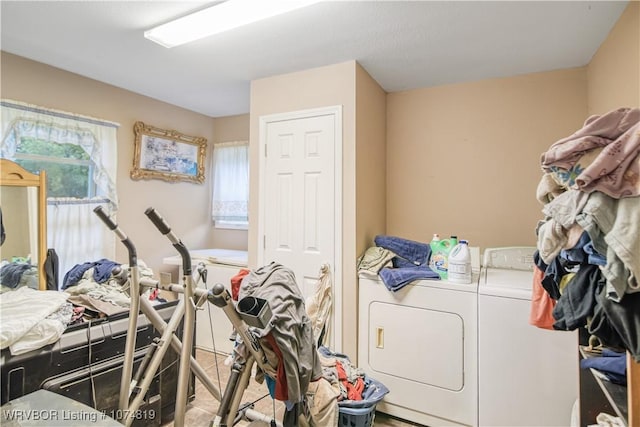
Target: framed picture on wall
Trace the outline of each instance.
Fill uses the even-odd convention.
[[[135,144],[133,166],[130,176],[133,180],[144,179],[159,179],[172,182],[184,181],[198,183],[203,183],[205,178],[205,168],[204,163],[207,142],[205,138],[185,135],[174,130],[165,130],[139,122],[134,123]]]

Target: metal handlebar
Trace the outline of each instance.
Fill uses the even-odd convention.
[[[139,272],[138,271],[136,250],[134,244],[110,217],[103,210],[101,206],[94,208],[94,213],[104,222],[109,229],[115,232],[127,249],[129,254],[130,284],[130,296],[131,300],[129,310],[129,317],[125,347],[123,366],[120,387],[119,406],[122,416],[118,417],[119,421],[123,421],[128,422],[124,414],[128,412],[129,406],[129,396],[131,395],[132,387],[131,383],[133,368],[133,358],[136,344],[137,328],[137,321],[140,304]]]
[[[171,229],[166,222],[157,212],[154,208],[151,207],[147,209],[146,208],[145,213],[152,222],[158,229],[161,233],[161,234],[165,235],[171,232]]]
[[[171,229],[166,222],[154,208],[150,207],[145,210],[145,214],[162,234],[167,236],[176,250],[178,251],[182,259],[183,272],[185,276],[191,276],[192,272],[191,257],[187,248],[182,242],[171,230]]]
[[[126,248],[128,252],[129,260],[129,266],[132,267],[137,265],[137,256],[136,249],[133,243],[126,235],[110,217],[106,213],[100,205],[93,210],[96,215],[102,220],[109,229],[115,232],[118,237],[122,242]]]

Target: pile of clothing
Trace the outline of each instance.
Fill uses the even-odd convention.
[[[439,275],[428,266],[431,254],[431,247],[427,244],[393,236],[377,235],[374,240],[375,246],[369,247],[358,260],[357,265],[358,273],[364,275],[379,276],[389,291],[395,292],[401,289],[412,281],[425,279],[436,280],[440,279]]]
[[[0,295],[0,311],[2,315],[2,321],[0,325],[0,349],[10,348],[11,355],[19,355],[42,347],[57,341],[63,333],[67,326],[72,320],[74,314],[71,304],[67,303],[68,294],[56,291],[41,291],[28,287],[21,287],[9,292],[5,292]]]
[[[84,309],[84,319],[88,320],[108,316],[127,311],[130,305],[130,297],[128,293],[128,273],[129,267],[107,259],[102,259],[76,265],[64,275],[62,290],[70,295],[68,301]],[[155,303],[167,302],[159,296],[158,290],[147,289],[141,296]],[[142,260],[138,260],[139,277],[153,278],[153,272]]]
[[[318,350],[321,356],[321,363],[324,378],[328,380],[337,391],[337,397],[339,401],[346,400],[362,400],[365,387],[365,374],[363,370],[354,366],[346,355],[333,352],[326,347],[320,347]]]
[[[252,333],[258,338],[267,360],[264,372],[257,372],[255,381],[266,383],[272,397],[285,403],[286,410],[282,421],[284,426],[321,426],[338,425],[339,405],[345,402],[358,402],[371,405],[371,398],[380,400],[388,390],[366,377],[362,371],[352,366],[347,356],[330,352],[325,346],[318,347],[318,334],[322,334],[323,327],[316,327],[306,308],[305,299],[297,284],[294,272],[281,264],[273,262],[255,270],[239,272],[240,284],[232,297],[240,303],[247,297],[266,301],[272,316],[260,326],[252,327]],[[237,337],[233,357],[237,360],[247,359],[249,351],[246,344]],[[320,288],[326,281],[328,270],[321,269]],[[320,307],[310,312],[325,311]]]
[[[305,299],[297,284],[293,271],[278,263],[273,262],[255,270],[244,273],[237,291],[237,298],[239,302],[246,298],[254,298],[267,301],[272,315],[263,328],[253,328],[253,332],[259,340],[268,362],[268,372],[258,373],[255,378],[258,382],[265,381],[273,398],[285,403],[286,409],[283,419],[283,426],[316,425],[336,425],[332,422],[337,420],[337,409],[331,387],[323,378],[311,321],[305,310]],[[249,357],[245,342],[237,341],[234,350],[234,358],[241,360]]]
[[[2,287],[0,292],[8,291],[22,287],[29,287],[35,289],[39,289],[38,271],[37,266],[32,265],[30,262],[17,262],[19,261],[10,262],[3,260],[0,264],[0,284]]]
[[[381,400],[389,391],[386,386],[366,375],[365,371],[352,364],[348,356],[340,353],[332,352],[329,348],[322,346],[318,350],[322,367],[323,376],[332,386],[336,392],[338,402],[338,406],[359,407],[372,406]]]
[[[0,349],[9,348],[13,356],[31,351],[56,342],[68,327],[74,325],[128,311],[130,304],[127,276],[128,266],[104,259],[76,265],[65,275],[63,291],[52,290],[38,291],[37,277],[35,286],[21,286],[25,276],[24,268],[16,269],[17,263],[10,263],[2,268],[9,287],[3,285],[0,295],[0,308],[3,318],[0,328]],[[167,301],[158,297],[158,291],[149,289],[142,295],[154,303],[161,303]],[[154,273],[139,260],[140,276],[152,277]],[[15,282],[16,287],[10,286]],[[16,271],[22,272],[19,276]]]
[[[545,174],[538,185],[537,198],[543,205],[544,220],[539,223],[536,230],[538,238],[530,323],[543,328],[569,330],[584,327],[607,347],[629,350],[636,361],[640,360],[640,108],[621,108],[600,116],[590,117],[579,131],[555,143],[542,155],[541,164]]]

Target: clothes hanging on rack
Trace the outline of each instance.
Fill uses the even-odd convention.
[[[277,263],[271,263],[248,273],[242,281],[238,296],[239,300],[249,296],[267,300],[273,316],[264,329],[258,329],[260,338],[272,334],[281,353],[287,382],[287,400],[294,402],[301,402],[309,386],[310,382],[321,377],[322,373],[310,319],[306,313],[303,296],[296,282],[293,271]]]
[[[538,186],[536,197],[543,205],[544,220],[538,223],[536,264],[543,273],[540,282],[544,289],[555,302],[542,307],[543,298],[532,299],[532,313],[551,312],[555,321],[553,328],[571,330],[584,326],[605,345],[628,350],[636,361],[640,361],[640,108],[619,108],[601,116],[592,116],[585,121],[584,126],[573,134],[554,143],[541,157],[542,169],[545,173]]]

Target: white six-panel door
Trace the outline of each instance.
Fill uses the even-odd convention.
[[[264,157],[261,178],[262,251],[258,253],[263,265],[275,261],[293,270],[299,287],[306,298],[314,293],[322,264],[327,262],[331,269],[336,295],[338,280],[336,275],[338,254],[340,245],[341,191],[340,155],[336,152],[338,128],[341,136],[341,126],[337,122],[340,118],[335,109],[292,113],[287,115],[261,117],[262,153]],[[341,307],[333,296],[334,313],[341,313]],[[335,322],[331,336],[340,335]],[[334,322],[339,321],[334,315]]]

